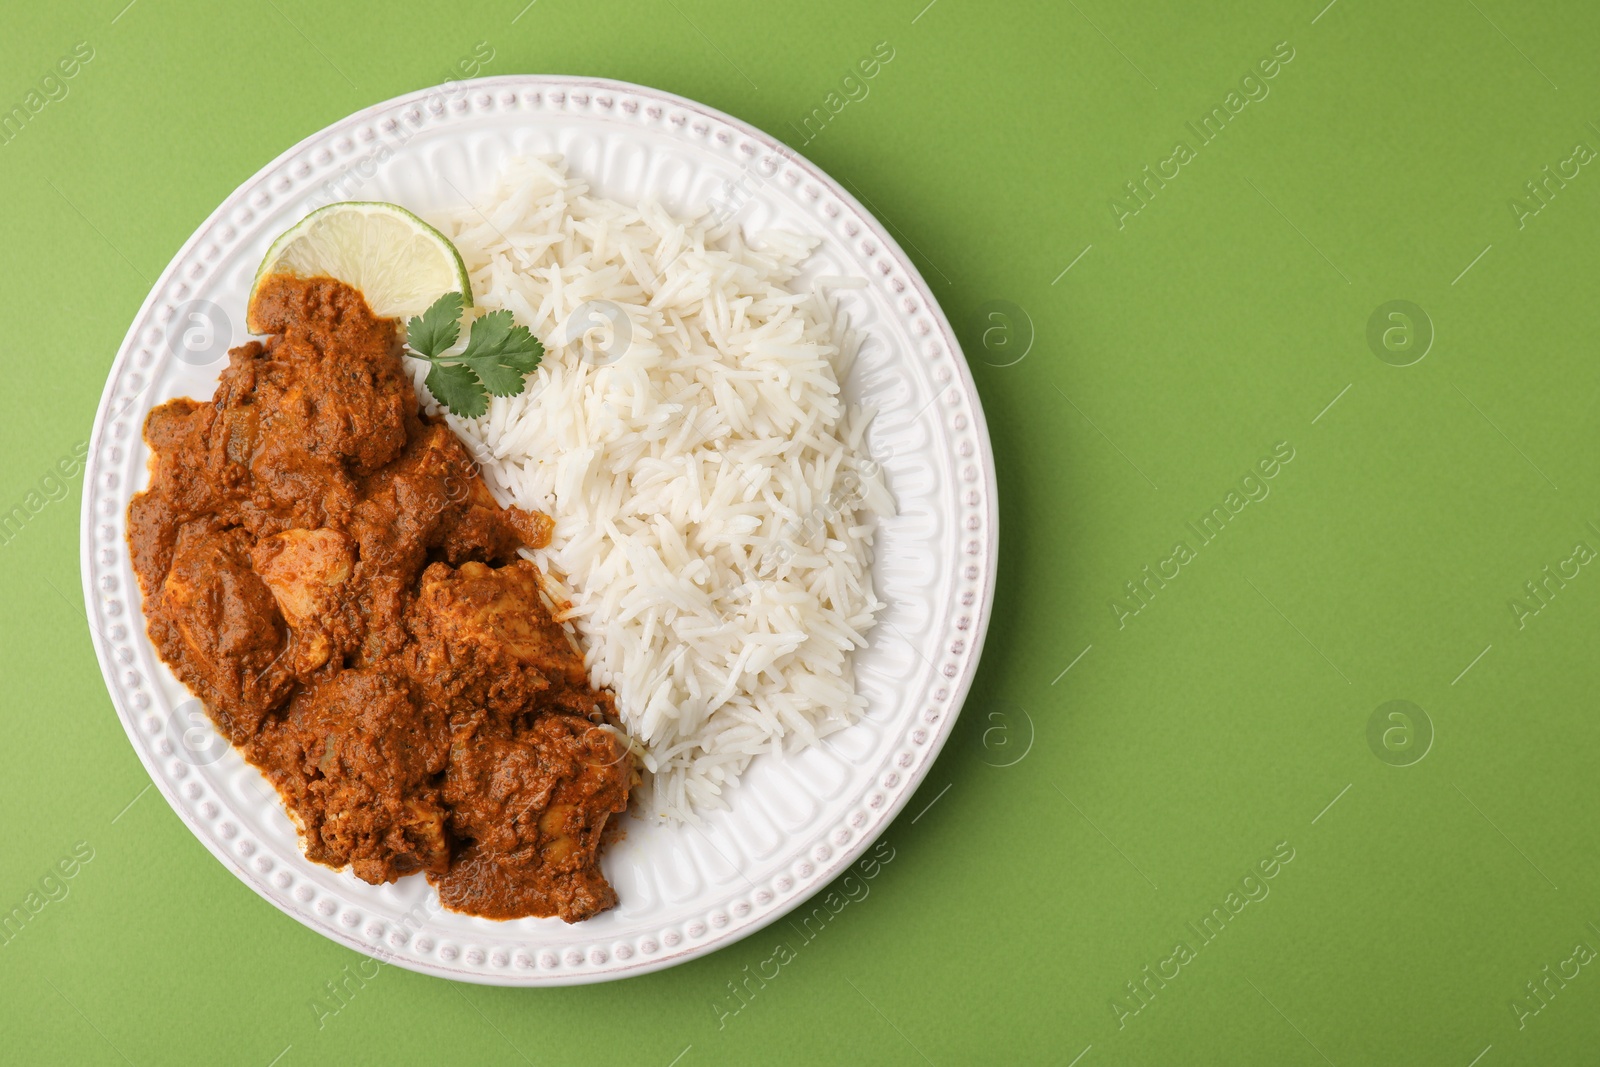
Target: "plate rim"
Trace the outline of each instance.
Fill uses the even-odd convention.
[[[978,557],[984,564],[980,602],[972,608],[973,621],[959,674],[948,678],[949,707],[924,745],[922,759],[908,769],[870,834],[860,834],[820,864],[809,886],[774,904],[767,913],[654,956],[623,961],[612,958],[595,970],[516,971],[490,972],[392,954],[340,929],[332,916],[313,915],[293,904],[284,893],[273,893],[241,861],[197,826],[176,794],[177,784],[153,761],[126,705],[108,641],[95,623],[94,530],[95,475],[116,387],[131,364],[138,330],[193,250],[244,200],[308,148],[365,119],[410,104],[422,104],[442,91],[440,84],[421,88],[363,107],[301,138],[242,181],[195,229],[172,256],[139,306],[110,365],[91,431],[80,514],[80,568],[88,628],[111,703],[135,754],[179,822],[236,878],[272,906],[313,931],[366,956],[439,978],[505,987],[567,986],[609,981],[655,972],[725,948],[759,932],[813,899],[886,834],[924,780],[952,734],[975,677],[991,619],[999,563],[998,486],[991,438],[971,367],[945,313],[920,272],[880,219],[823,169],[778,138],[720,110],[665,90],[620,80],[580,75],[509,74],[458,81],[449,92],[464,102],[470,95],[504,89],[544,92],[594,91],[636,95],[727,125],[766,151],[778,154],[848,207],[884,248],[934,322],[955,368],[953,380],[932,385],[934,399],[950,388],[959,389],[970,410],[984,489],[984,537]],[[129,613],[129,627],[139,627],[143,609]],[[114,546],[125,551],[125,537]]]

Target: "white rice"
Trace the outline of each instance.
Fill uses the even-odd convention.
[[[556,525],[550,549],[532,555],[550,575],[553,598],[572,604],[562,617],[575,625],[594,684],[610,687],[647,770],[645,812],[676,822],[725,804],[723,795],[758,753],[797,750],[853,722],[865,706],[855,689],[851,660],[881,609],[870,576],[875,517],[893,514],[893,502],[864,443],[871,412],[843,403],[839,388],[855,355],[855,339],[823,290],[826,278],[802,290],[796,276],[816,242],[787,232],[745,236],[707,217],[676,219],[648,200],[635,208],[590,195],[585,182],[568,177],[560,156],[521,160],[508,168],[494,194],[442,220],[469,268],[480,311],[508,308],[546,344],[545,358],[521,396],[492,399],[485,417],[447,421],[477,452],[488,480],[503,500],[552,514]],[[605,312],[574,316],[585,301],[608,301],[627,315],[614,336]],[[412,361],[420,390],[425,365]],[[585,321],[600,326],[573,338]]]

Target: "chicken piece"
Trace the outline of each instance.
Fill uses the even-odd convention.
[[[276,431],[302,437],[305,451],[345,466],[354,475],[367,475],[395,459],[406,445],[409,427],[415,425],[417,406],[415,391],[398,358],[402,350],[397,320],[375,317],[359,292],[331,278],[299,279],[280,275],[264,281],[252,305],[252,318],[274,335],[267,346],[273,373],[262,383],[279,394],[270,408]]]
[[[264,343],[253,340],[231,351],[211,405],[207,426],[209,480],[227,491],[219,514],[262,538],[292,528],[344,527],[360,498],[356,482],[396,458],[420,424],[414,387],[402,368],[397,322],[373,316],[360,293],[329,278],[304,280],[279,275],[264,282],[254,304],[257,316],[275,334]]]
[[[430,550],[437,550],[451,564],[474,560],[499,563],[514,559],[519,547],[539,548],[548,544],[553,522],[547,515],[498,506],[462,443],[443,422],[425,421],[399,458],[363,484],[364,499],[357,508],[353,528],[361,546],[361,558],[381,561],[386,568],[406,573],[408,582],[422,569]]]
[[[498,508],[463,445],[443,422],[423,421],[399,459],[362,482],[363,498],[357,507],[349,530],[358,542],[360,561],[355,575],[361,590],[363,642],[357,662],[379,661],[411,641],[402,617],[417,579],[431,556],[441,555],[454,564],[476,559],[498,563],[514,560],[519,546],[540,547],[548,543],[552,520],[543,514]]]
[[[255,340],[229,351],[229,366],[222,372],[213,402],[206,406],[204,427],[206,451],[204,480],[213,486],[217,503],[211,510],[218,516],[248,529],[254,537],[264,537],[291,528],[314,528],[339,524],[358,502],[354,482],[337,457],[308,434],[306,421],[313,408],[300,381],[310,373],[274,356],[274,350]]]
[[[456,564],[475,559],[497,560],[512,558],[517,547],[541,548],[548,545],[554,521],[542,513],[500,506],[454,434],[449,439],[460,454],[460,462],[465,468],[452,485],[459,502],[455,520],[447,529],[443,545],[447,561]]]
[[[287,644],[285,627],[269,589],[250,566],[248,535],[241,528],[224,528],[214,519],[205,519],[185,524],[177,534],[171,564],[148,616],[150,636],[167,663],[190,689],[200,696],[223,734],[234,744],[242,744],[255,734],[264,716],[283,702],[294,680],[281,658]]]
[[[616,894],[598,867],[598,851],[609,816],[624,811],[635,772],[628,750],[608,731],[576,716],[553,714],[539,717],[530,728],[515,732],[483,720],[456,724],[442,795],[451,812],[450,829],[473,843],[444,875],[430,875],[447,907],[492,918],[558,915],[567,922],[580,921],[616,904]]]
[[[145,420],[144,437],[150,453],[151,486],[131,501],[128,520],[134,567],[147,600],[155,595],[170,568],[177,535],[184,523],[218,509],[220,488],[206,475],[207,449],[205,431],[212,413],[210,406],[188,398],[179,398],[153,408]]]
[[[343,616],[343,596],[354,565],[353,543],[344,534],[328,529],[309,530],[291,529],[258,541],[250,553],[255,570],[272,593],[293,634],[292,665],[297,675],[304,676],[325,664],[337,647],[341,654],[355,641]]]
[[[462,850],[445,875],[428,874],[444,906],[450,910],[497,920],[556,916],[569,923],[580,922],[616,905],[617,894],[596,865],[545,875],[537,867],[497,858],[475,843]]]
[[[445,528],[458,500],[452,490],[459,473],[458,458],[451,446],[455,438],[443,423],[424,423],[394,462],[364,481],[363,498],[353,515],[352,532],[359,543],[361,559],[398,574],[410,583],[425,565],[428,551],[442,542]]]
[[[586,715],[595,708],[595,697],[589,690],[581,656],[562,627],[554,622],[542,599],[537,567],[520,559],[497,569],[478,562],[463,563],[459,569],[438,562],[424,570],[412,625],[420,647],[413,674],[430,699],[445,707],[482,706],[505,718],[551,704]]]
[[[269,722],[247,752],[250,761],[264,771],[282,795],[301,832],[307,857],[338,869],[349,865],[358,878],[379,885],[419,870],[441,873],[449,867],[450,849],[445,833],[446,814],[432,780],[447,766],[450,734],[441,711],[418,703],[403,676],[377,671],[343,670],[297,693],[283,717]]]

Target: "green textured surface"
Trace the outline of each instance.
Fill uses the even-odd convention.
[[[661,4],[474,4],[257,2],[211,6],[107,0],[8,6],[0,19],[0,112],[17,103],[80,41],[94,56],[0,151],[0,348],[10,383],[1,424],[0,507],[42,505],[0,549],[0,692],[5,696],[0,912],[19,906],[78,841],[94,856],[0,951],[0,1059],[24,1063],[669,1062],[1446,1064],[1593,1063],[1599,1028],[1600,864],[1594,833],[1600,580],[1583,561],[1600,542],[1595,346],[1600,176],[1592,162],[1535,201],[1523,185],[1600,147],[1600,8],[1574,2],[1523,10],[1504,1],[1186,5],[909,3],[799,7],[670,0]],[[77,481],[46,478],[87,434],[108,365],[148,287],[193,228],[237,185],[294,141],[363,106],[447,78],[451,64],[489,42],[488,74],[563,71],[628,79],[699,99],[783,137],[881,40],[896,58],[801,151],[877,207],[929,280],[967,347],[991,426],[1000,478],[1003,549],[995,615],[973,699],[920,793],[885,838],[895,857],[856,902],[734,1015],[727,984],[773,953],[781,928],[674,970],[607,986],[525,991],[460,986],[387,967],[322,1024],[309,1002],[361,958],[282,916],[222,869],[153,792],[108,703],[79,606]],[[1368,318],[1393,299],[1421,306],[1437,336],[1421,362],[1375,355]],[[1208,545],[1189,528],[1276,448],[1294,455],[1227,524]],[[1189,129],[1279,45],[1293,55],[1207,145]],[[1421,706],[1435,737],[1420,762],[1400,731],[1369,745],[1368,720],[1391,699]],[[1194,555],[1129,618],[1110,605],[1181,541]],[[1195,157],[1135,202],[1123,186],[1172,157],[1183,140]],[[1259,898],[1230,915],[1228,894],[1276,850],[1294,859],[1243,885]],[[1569,578],[1535,601],[1523,586],[1568,562]],[[1210,943],[1192,929],[1215,905],[1228,919]]]

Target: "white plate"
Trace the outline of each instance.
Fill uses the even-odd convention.
[[[988,618],[997,548],[995,474],[980,403],[953,333],[916,269],[876,220],[830,178],[771,138],[727,115],[657,90],[596,79],[512,75],[414,93],[357,113],[294,146],[235,191],[183,246],[147,298],[114,361],[96,420],[88,459],[81,533],[83,581],[97,655],[122,724],[162,795],[201,842],[244,882],[281,910],[329,938],[411,969],[454,979],[506,985],[548,985],[599,981],[658,969],[728,945],[782,916],[844,871],[904,806],[948,736],[974,674]],[[821,237],[811,270],[870,280],[840,299],[864,342],[846,394],[880,409],[869,438],[900,508],[880,532],[873,580],[888,609],[855,662],[869,709],[863,720],[795,758],[760,757],[702,829],[627,821],[627,838],[607,850],[602,865],[621,898],[619,906],[577,926],[546,918],[496,922],[444,911],[422,876],[378,888],[305,860],[278,798],[262,777],[217,737],[149,643],[125,539],[125,509],[148,479],[141,430],[148,409],[176,396],[210,397],[229,346],[244,342],[243,311],[253,273],[273,237],[320,203],[349,199],[389,200],[428,216],[486,191],[503,161],[516,154],[558,152],[603,195],[631,203],[649,191],[680,215],[714,203],[750,228],[780,227]]]

